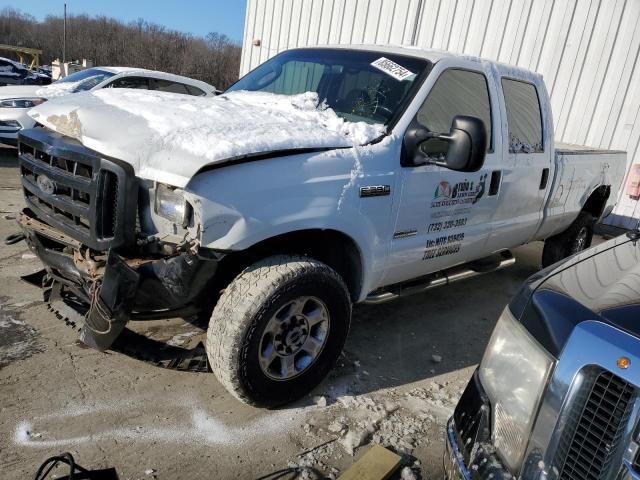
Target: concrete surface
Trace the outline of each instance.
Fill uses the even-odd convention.
[[[541,252],[540,243],[515,249],[517,264],[509,269],[383,305],[355,307],[351,333],[339,367],[307,399],[277,411],[258,410],[239,403],[223,390],[212,374],[178,372],[161,369],[117,353],[102,353],[78,347],[75,333],[54,316],[41,301],[41,291],[19,279],[41,267],[24,243],[10,246],[0,244],[0,463],[3,479],[31,478],[45,457],[70,450],[81,465],[91,468],[115,467],[121,479],[150,478],[256,478],[291,465],[310,465],[326,474],[340,474],[368,448],[356,448],[354,458],[346,450],[375,440],[404,454],[404,461],[425,479],[442,477],[443,426],[460,392],[479,361],[499,313],[526,277],[537,271]],[[0,151],[0,238],[18,230],[12,217],[22,204],[15,154],[10,150]],[[179,320],[137,323],[137,329],[151,335],[192,342],[191,333]],[[368,439],[344,438],[303,456],[298,454],[360,428]]]

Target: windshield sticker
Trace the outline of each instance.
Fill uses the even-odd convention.
[[[384,57],[381,57],[370,64],[380,70],[394,78],[399,81],[402,81],[416,75],[409,70],[394,62]]]

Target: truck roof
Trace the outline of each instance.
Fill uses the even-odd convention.
[[[376,51],[383,53],[411,56],[428,60],[434,63],[446,58],[458,58],[480,63],[489,63],[497,66],[500,72],[504,74],[520,78],[525,78],[536,79],[542,82],[542,75],[538,73],[521,67],[492,60],[476,56],[435,49],[427,49],[415,46],[386,44],[385,45],[375,44],[336,44],[334,45],[325,45],[309,47],[298,47],[301,48],[327,48]]]

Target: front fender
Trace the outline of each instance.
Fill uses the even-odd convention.
[[[206,248],[237,251],[244,250],[261,241],[291,232],[310,229],[330,229],[343,233],[352,239],[360,251],[363,270],[363,290],[373,282],[372,273],[384,267],[375,260],[384,258],[385,240],[380,235],[372,218],[361,213],[358,179],[365,175],[360,161],[362,153],[352,148],[331,151],[300,154],[235,165],[201,173],[194,178],[185,189],[194,209],[196,219],[201,225],[201,245]]]

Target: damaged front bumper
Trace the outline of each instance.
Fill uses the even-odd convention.
[[[206,256],[189,252],[183,252],[159,258],[136,258],[113,249],[103,252],[92,251],[68,235],[38,220],[30,210],[24,209],[17,219],[31,250],[38,256],[45,266],[49,279],[59,283],[76,297],[80,304],[84,305],[85,324],[81,333],[81,339],[88,345],[101,350],[108,348],[130,319],[148,319],[169,318],[195,314],[203,303],[202,298],[216,273],[220,257],[209,251]]]
[[[516,478],[502,463],[496,454],[492,445],[491,434],[491,404],[483,389],[476,371],[469,382],[456,407],[453,415],[448,422],[446,428],[446,443],[444,458],[444,475],[446,480],[504,480]]]

